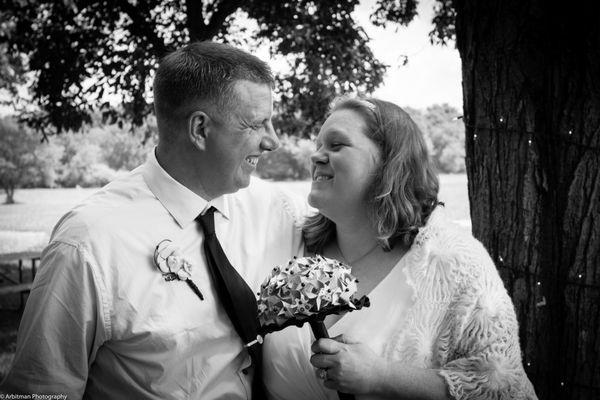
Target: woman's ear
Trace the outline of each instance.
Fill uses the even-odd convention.
[[[210,117],[206,113],[202,111],[196,111],[192,113],[188,120],[188,136],[190,140],[197,148],[201,150],[205,150],[206,146],[207,129],[207,125]]]

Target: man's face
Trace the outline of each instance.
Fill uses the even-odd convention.
[[[234,83],[234,92],[237,99],[227,110],[216,110],[221,113],[211,120],[206,139],[206,154],[210,171],[202,174],[208,177],[204,183],[205,189],[214,197],[227,193],[232,193],[249,185],[251,174],[255,169],[262,152],[276,149],[280,145],[271,123],[272,109],[272,95],[270,85],[241,80]]]

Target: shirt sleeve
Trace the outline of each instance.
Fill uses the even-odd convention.
[[[439,370],[439,374],[445,379],[450,393],[455,399],[465,400],[476,399],[496,399],[500,400],[519,399],[537,399],[534,390],[523,369],[518,334],[518,325],[513,305],[494,267],[490,265],[477,278],[471,279],[469,284],[463,289],[451,311],[453,323],[452,333],[454,345],[449,355],[448,362]]]
[[[12,393],[29,393],[66,394],[70,398],[81,398],[84,392],[89,369],[101,344],[107,339],[107,332],[98,280],[94,273],[95,264],[87,251],[76,245],[53,241],[43,252],[39,272],[36,277],[24,310],[18,333],[16,353],[12,365],[2,386],[2,390]]]
[[[317,210],[309,206],[306,197],[303,197],[298,193],[293,192],[287,188],[278,187],[278,195],[284,209],[292,220],[295,227],[301,229],[304,224],[305,220],[308,216],[317,212]]]

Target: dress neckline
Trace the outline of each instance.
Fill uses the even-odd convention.
[[[407,265],[402,265],[405,259],[407,259],[412,250],[412,245],[403,255],[394,266],[382,280],[376,284],[370,292],[365,295],[371,298],[375,294],[382,290],[381,288],[385,285],[388,280],[392,279],[392,277],[404,271]],[[347,312],[335,321],[331,326],[327,327],[328,331],[334,329],[342,320],[346,319],[350,312]]]

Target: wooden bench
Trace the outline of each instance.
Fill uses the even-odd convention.
[[[32,282],[23,282],[23,278],[24,260],[31,260],[31,281],[35,278],[36,270],[36,265],[40,258],[40,251],[24,251],[22,252],[17,252],[0,254],[0,264],[7,264],[18,260],[18,268],[19,274],[18,281],[1,272],[0,273],[0,277],[11,284],[0,287],[0,295],[5,295],[15,293],[20,293],[21,296],[20,301],[20,308],[22,308],[24,304],[24,295],[30,291],[32,284]]]
[[[28,283],[15,284],[8,286],[0,287],[0,295],[4,295],[8,294],[15,293],[27,292],[31,290],[32,282],[26,282]]]

